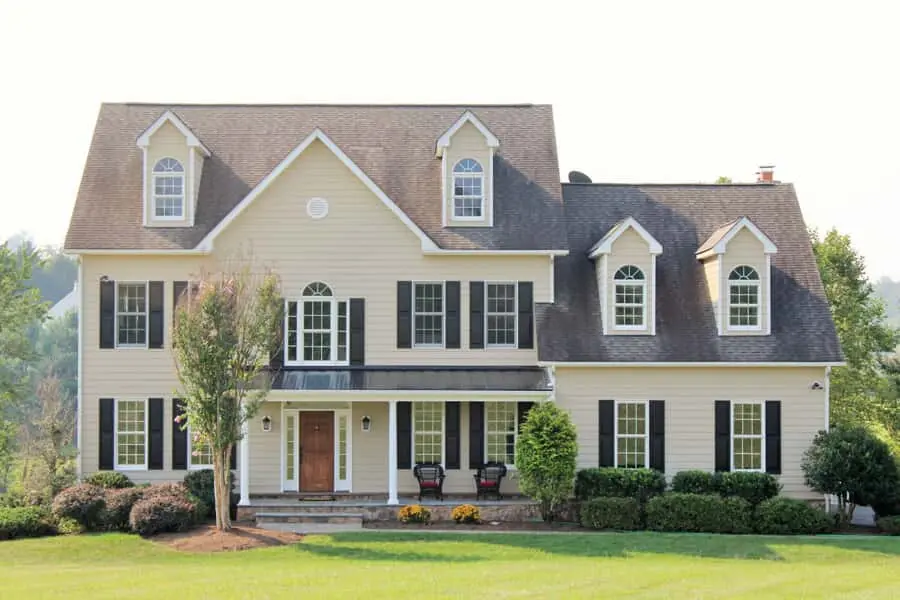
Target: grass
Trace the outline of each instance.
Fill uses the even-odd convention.
[[[236,553],[184,554],[131,535],[108,534],[0,542],[0,594],[4,598],[198,598],[395,598],[596,598],[603,595],[649,598],[676,597],[706,598],[825,597],[891,598],[900,594],[900,538],[831,535],[811,538],[640,533],[548,535],[508,534],[437,534],[364,532],[308,537],[301,544]]]

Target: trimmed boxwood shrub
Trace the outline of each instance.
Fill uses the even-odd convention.
[[[105,490],[98,486],[87,484],[80,484],[62,490],[54,499],[52,505],[53,514],[59,519],[70,518],[76,521],[88,530],[96,529],[100,524],[106,501]]]
[[[131,529],[142,536],[149,536],[165,532],[183,531],[191,527],[195,521],[195,505],[186,498],[173,495],[160,494],[142,499],[135,503],[131,511],[129,522]]]
[[[53,535],[56,531],[51,521],[50,515],[46,508],[31,506],[26,507],[0,508],[0,540]]]
[[[134,483],[123,473],[111,471],[100,471],[92,474],[85,479],[84,483],[108,489],[121,489],[134,487]]]
[[[834,528],[835,522],[833,516],[800,500],[781,497],[764,500],[756,509],[755,513],[754,526],[756,532],[762,534],[787,535],[808,535],[828,532]]]
[[[876,524],[880,530],[888,534],[897,536],[900,535],[900,515],[896,515],[894,516],[882,517],[876,520]]]
[[[202,501],[205,508],[203,518],[211,518],[215,516],[215,506],[214,473],[212,469],[201,469],[203,470],[190,471],[185,475],[183,483],[185,487],[191,495]],[[236,518],[236,512],[239,495],[234,493],[234,478],[233,473],[229,471],[230,509],[232,519]]]
[[[581,506],[581,524],[585,527],[593,529],[636,530],[641,528],[641,507],[637,500],[633,498],[601,497],[584,502]]]
[[[667,485],[665,476],[662,472],[650,469],[593,468],[579,471],[576,477],[576,498],[580,500],[587,500],[599,497],[612,497],[633,498],[643,505],[651,498],[664,493]]]
[[[144,489],[138,488],[121,488],[119,489],[108,489],[106,495],[106,505],[103,513],[102,520],[104,528],[111,531],[130,531],[129,519],[133,506],[144,497]]]
[[[671,493],[655,497],[647,503],[646,510],[647,527],[652,530],[667,531],[721,533],[748,533],[752,531],[751,522],[751,508],[749,503],[741,498],[725,498],[714,495]]]
[[[723,496],[741,498],[755,506],[768,499],[777,497],[781,487],[776,478],[770,474],[757,472],[737,472],[720,473],[719,491]]]
[[[676,473],[672,480],[672,491],[679,493],[706,494],[716,494],[720,493],[722,475],[719,473],[712,473],[701,470],[687,470]]]

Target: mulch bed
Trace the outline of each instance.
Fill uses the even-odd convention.
[[[204,525],[185,532],[160,534],[151,539],[156,542],[163,544],[180,551],[201,553],[246,550],[256,548],[286,545],[296,543],[302,540],[303,536],[292,532],[273,531],[257,528],[247,525],[236,525],[231,531],[225,532],[217,531],[214,525]]]
[[[542,521],[507,522],[484,522],[480,524],[464,523],[459,524],[454,521],[433,521],[427,524],[415,523],[405,523],[394,520],[388,521],[366,521],[363,528],[372,529],[403,530],[448,530],[511,531],[591,531],[583,528],[578,523],[564,522],[558,522],[546,523]]]

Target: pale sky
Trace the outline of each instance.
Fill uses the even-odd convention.
[[[582,170],[598,182],[710,182],[720,175],[751,182],[760,164],[776,164],[776,178],[796,185],[807,223],[823,229],[835,226],[851,236],[868,261],[870,275],[900,277],[900,261],[895,261],[900,230],[894,220],[900,198],[900,9],[889,2],[598,2],[424,2],[213,2],[185,1],[48,2],[0,0],[0,110],[5,117],[0,146],[4,193],[0,207],[0,239],[26,229],[42,244],[62,244],[100,103],[128,101],[187,103],[552,103],[554,110],[561,171]]]

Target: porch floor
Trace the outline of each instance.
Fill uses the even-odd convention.
[[[399,505],[389,505],[386,499],[381,500],[350,498],[338,498],[334,500],[318,500],[300,499],[296,496],[276,497],[251,497],[249,505],[256,508],[271,507],[294,507],[300,510],[311,507],[326,507],[330,506],[347,508],[354,507],[364,507],[368,508],[394,506],[401,506],[411,504],[420,504],[426,506],[449,506],[454,507],[465,503],[476,504],[481,507],[496,506],[531,505],[535,502],[528,498],[518,496],[496,500],[477,500],[473,497],[451,497],[440,500],[428,497],[419,501],[417,496],[411,495],[403,495],[398,498]]]

